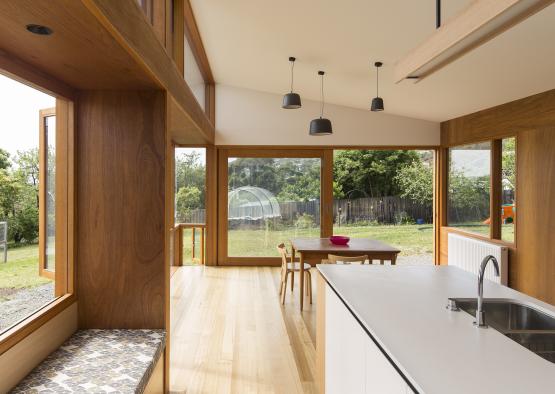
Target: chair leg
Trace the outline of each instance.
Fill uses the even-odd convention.
[[[288,276],[290,272],[286,272],[285,280],[284,280],[282,289],[281,294],[281,300],[283,306],[285,302],[286,289],[287,287],[287,282]]]
[[[306,273],[308,274],[307,277],[308,282],[308,286],[307,287],[310,299],[310,304],[312,304],[312,284],[311,273],[309,269]]]
[[[290,271],[291,275],[291,292],[293,291],[294,287],[294,271]]]

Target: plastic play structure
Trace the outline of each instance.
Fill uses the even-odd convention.
[[[502,205],[502,210],[501,215],[503,224],[513,223],[514,221],[514,217],[516,209],[515,204],[506,204]],[[489,218],[485,220],[484,219],[483,224],[490,224],[491,222],[491,218]]]

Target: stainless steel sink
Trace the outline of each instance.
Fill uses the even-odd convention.
[[[486,323],[491,327],[502,333],[511,339],[547,360],[555,363],[555,318],[549,315],[535,309],[512,300],[502,299],[484,299],[483,306],[485,314]],[[475,317],[477,305],[477,300],[472,298],[455,298],[450,300],[452,310],[454,306],[453,301],[456,307]]]

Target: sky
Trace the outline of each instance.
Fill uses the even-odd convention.
[[[39,109],[55,107],[55,98],[0,74],[0,148],[8,151],[13,157],[18,150],[25,150],[38,147],[39,139]]]
[[[187,155],[193,153],[191,152],[195,152],[199,154],[199,160],[204,166],[206,162],[206,149],[204,148],[179,148],[179,147],[175,149],[176,157],[178,157],[183,154]]]
[[[461,172],[466,176],[471,177],[478,177],[490,175],[490,149],[451,149],[451,167]]]

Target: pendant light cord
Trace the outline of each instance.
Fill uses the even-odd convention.
[[[321,78],[321,114],[320,118],[323,118],[324,104],[325,99],[324,96],[324,76],[322,73]]]
[[[291,93],[293,93],[294,76],[294,61],[291,61]]]
[[[379,71],[379,67],[376,67],[376,72],[377,70],[376,77],[376,97],[379,97],[379,75],[378,77]]]

